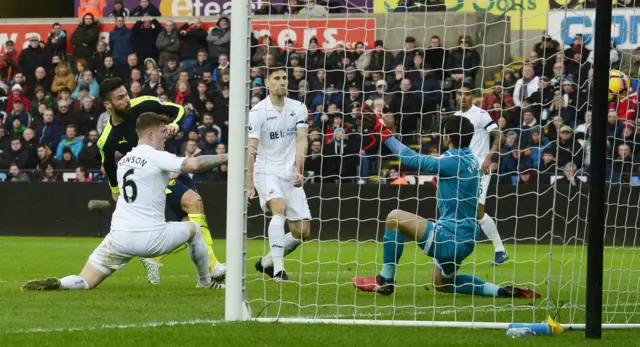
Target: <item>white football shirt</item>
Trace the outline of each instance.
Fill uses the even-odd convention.
[[[165,190],[169,181],[169,177],[172,172],[179,172],[184,159],[167,152],[157,150],[150,146],[143,144],[139,144],[123,157],[118,163],[117,176],[120,193],[112,218],[111,230],[116,231],[140,232],[161,230],[166,227],[165,210],[166,199]]]
[[[308,127],[307,121],[308,111],[305,105],[299,101],[285,97],[283,110],[278,109],[267,97],[252,108],[249,114],[249,133],[248,138],[259,139],[258,152],[254,168],[255,173],[275,175],[285,178],[292,178],[295,167],[296,149],[296,137],[297,129]]]
[[[464,116],[470,120],[474,127],[474,134],[470,144],[471,150],[481,166],[490,150],[490,143],[491,139],[490,135],[490,131],[497,128],[497,126],[488,113],[484,110],[474,105],[466,112],[458,111],[454,114],[457,116]]]

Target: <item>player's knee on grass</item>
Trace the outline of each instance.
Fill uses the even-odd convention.
[[[286,204],[284,199],[280,198],[276,198],[268,201],[267,206],[269,210],[273,215],[277,215],[286,216]]]
[[[395,209],[390,212],[387,216],[385,223],[385,227],[389,229],[398,231],[398,229],[400,225],[400,218],[404,212],[404,211],[397,209]]]
[[[198,225],[195,223],[188,221],[186,222],[182,222],[184,223],[188,226],[189,230],[189,237],[188,242],[191,242],[197,234],[200,234],[199,225]]]
[[[289,221],[288,223],[290,232],[296,239],[304,241],[310,236],[310,222],[307,220],[299,220],[297,221]]]
[[[181,208],[185,213],[190,214],[204,214],[204,206],[200,195],[193,190],[189,190],[184,193],[181,199]]]
[[[435,290],[439,292],[450,293],[450,289],[449,288],[452,282],[452,278],[447,278],[443,276],[440,270],[437,266],[433,266],[432,280],[432,284]]]

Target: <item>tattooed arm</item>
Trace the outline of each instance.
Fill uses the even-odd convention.
[[[193,158],[188,158],[183,160],[181,167],[181,171],[184,173],[194,173],[208,171],[213,169],[227,162],[228,158],[228,154],[223,154],[219,155],[203,155]]]

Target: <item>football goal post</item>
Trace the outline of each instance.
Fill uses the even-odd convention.
[[[600,1],[570,2],[542,1],[439,1],[379,0],[291,1],[280,4],[232,0],[227,210],[225,319],[291,323],[319,323],[490,328],[505,328],[511,323],[540,323],[550,316],[566,327],[585,330],[586,337],[600,337],[601,329],[640,329],[640,240],[640,129],[637,94],[640,59],[637,26],[640,10]],[[351,279],[379,275],[385,260],[382,244],[398,241],[385,238],[386,219],[395,209],[435,221],[437,217],[437,175],[409,169],[360,123],[363,106],[374,108],[401,142],[419,154],[441,156],[448,148],[441,126],[447,117],[455,117],[465,93],[459,93],[459,85],[473,85],[473,103],[488,112],[504,143],[487,158],[491,177],[483,210],[496,225],[501,243],[479,231],[473,252],[457,264],[460,272],[497,285],[535,289],[542,296],[533,298],[468,295],[453,288],[450,293],[440,292],[432,285],[432,274],[439,269],[417,241],[405,239],[402,256],[395,268],[395,290],[388,296],[356,290]],[[305,158],[303,187],[311,214],[310,237],[284,258],[291,283],[274,283],[268,274],[255,270],[261,258],[269,253],[268,230],[273,216],[262,209],[258,198],[246,203],[248,114],[251,107],[268,96],[267,68],[276,63],[287,66],[288,96],[308,108],[308,151]],[[610,70],[620,74],[621,85],[610,86]],[[296,135],[289,129],[279,129],[274,138]]]

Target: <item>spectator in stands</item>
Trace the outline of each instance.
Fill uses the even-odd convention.
[[[311,17],[318,16],[325,16],[329,14],[328,9],[324,6],[318,4],[316,0],[307,0],[306,4],[307,5],[302,7],[302,9],[297,13],[301,16]]]
[[[77,167],[75,171],[76,177],[73,181],[74,182],[92,182],[92,178],[87,170],[84,166],[81,165]]]
[[[502,110],[511,108],[513,105],[513,99],[510,95],[505,93],[502,87],[502,82],[499,80],[495,80],[494,83],[491,94],[488,94],[483,98],[481,107],[489,113],[494,122],[497,122],[502,113]]]
[[[10,150],[4,153],[5,158],[4,159],[5,162],[13,163],[21,169],[35,169],[37,165],[37,159],[35,153],[28,148],[24,146],[20,138],[13,138],[10,143]]]
[[[155,60],[158,58],[158,49],[156,45],[157,38],[162,30],[160,23],[156,19],[149,16],[143,16],[142,19],[137,21],[132,28],[132,43],[138,56],[139,60],[144,61],[148,58],[151,58]]]
[[[217,22],[215,26],[210,29],[207,37],[209,57],[211,64],[215,64],[218,60],[218,57],[222,54],[230,54],[230,42],[231,36],[230,25],[230,21],[228,17],[222,16]]]
[[[43,122],[43,117],[44,113],[48,106],[45,102],[37,103],[32,102],[32,106],[31,109],[36,111],[31,111],[32,120],[32,124],[30,124],[30,128],[37,129]]]
[[[109,35],[109,43],[110,53],[113,57],[114,61],[117,65],[126,65],[127,63],[128,56],[134,52],[132,36],[132,32],[125,24],[125,18],[122,16],[115,16],[115,26]]]
[[[555,61],[555,56],[559,53],[561,48],[560,43],[555,40],[553,40],[551,36],[545,33],[542,37],[541,42],[537,43],[534,47],[534,51],[537,57],[543,59],[544,71],[544,75],[550,76],[553,65]]]
[[[19,57],[18,66],[20,70],[27,79],[27,82],[34,79],[36,69],[39,67],[44,67],[49,65],[51,60],[47,50],[43,48],[37,35],[32,35],[30,38],[28,47],[22,50]]]
[[[76,125],[77,132],[79,136],[87,136],[91,130],[96,128],[99,117],[102,111],[94,105],[94,101],[90,96],[86,96],[80,100],[82,104],[80,110],[76,111],[74,115],[77,123],[73,123]]]
[[[474,47],[470,36],[464,36],[460,35],[458,42],[459,46],[451,50],[449,54],[447,66],[451,71],[451,77],[454,81],[459,82],[466,78],[473,84],[475,84],[475,80],[478,69],[480,65],[480,58],[479,54]]]
[[[640,174],[640,167],[638,155],[634,156],[633,147],[626,143],[622,143],[618,145],[616,155],[613,161],[613,173],[612,182],[617,183],[631,183],[631,176],[635,176]]]
[[[431,68],[431,72],[438,81],[442,81],[447,73],[445,71],[446,63],[448,60],[448,52],[442,46],[440,36],[435,35],[430,38],[430,45],[424,52],[424,60],[427,65]]]
[[[54,166],[51,164],[47,164],[42,171],[42,176],[40,180],[40,182],[60,182],[61,178],[59,174],[54,171]]]
[[[522,145],[527,142],[530,136],[532,129],[538,125],[537,121],[535,115],[534,117],[535,111],[530,108],[521,109],[521,124],[519,125],[520,131],[520,140]]]
[[[165,65],[162,70],[162,75],[161,75],[163,86],[168,90],[174,90],[179,77],[180,71],[181,71],[178,65],[178,59],[175,55],[170,57],[169,56]]]
[[[607,139],[609,143],[609,147],[613,146],[616,141],[621,138],[622,133],[623,125],[619,120],[618,115],[616,111],[616,104],[611,102],[609,109],[608,115],[607,132]]]
[[[130,86],[129,94],[131,99],[133,99],[142,96],[142,87],[141,83],[137,81],[133,81]]]
[[[49,146],[45,144],[40,144],[37,149],[36,154],[37,152],[37,167],[40,171],[44,171],[50,165],[55,168],[58,164],[58,163],[53,154]]]
[[[538,90],[539,86],[539,77],[535,75],[534,68],[530,65],[526,65],[523,69],[523,77],[516,82],[514,89],[513,97],[515,106],[521,106],[522,100],[525,98],[527,98]]]
[[[520,150],[518,142],[518,136],[517,132],[513,131],[508,131],[506,135],[506,140],[504,144],[500,150],[500,166],[499,171],[501,175],[512,175],[517,172],[520,162]]]
[[[557,156],[556,162],[559,167],[564,167],[566,164],[571,162],[575,164],[578,168],[582,166],[582,162],[584,154],[583,149],[579,142],[574,140],[573,135],[573,129],[567,125],[563,125],[560,129],[559,139],[555,144]]]
[[[56,94],[60,92],[62,88],[67,88],[70,90],[75,90],[77,84],[75,79],[71,72],[71,69],[68,63],[64,62],[60,62],[55,69],[55,76],[53,82],[51,86],[51,91]]]
[[[81,138],[76,137],[76,126],[73,124],[68,124],[66,127],[66,136],[62,137],[57,149],[56,157],[59,161],[63,159],[63,154],[65,149],[68,148],[73,155],[74,159],[78,157],[79,154],[83,147],[83,142]]]
[[[13,40],[7,40],[5,44],[5,52],[3,56],[0,56],[0,75],[4,76],[8,80],[13,80],[14,76],[18,69],[19,56],[15,48],[15,44]]]
[[[537,168],[541,165],[542,161],[542,152],[546,149],[549,141],[541,135],[541,127],[537,126],[528,131],[529,137],[525,141],[527,151],[533,167]]]
[[[198,52],[198,56],[197,63],[193,65],[189,68],[189,81],[191,89],[197,87],[197,83],[201,80],[203,75],[205,71],[210,71],[211,69],[209,63],[208,55],[207,51],[203,49]]]
[[[75,73],[74,77],[76,81],[77,85],[78,84],[82,81],[84,72],[90,70],[90,69],[87,62],[83,59],[78,59],[75,64]]]
[[[136,7],[130,11],[130,17],[160,17],[161,15],[159,9],[148,0],[141,0],[140,5]]]
[[[61,125],[65,129],[68,124],[72,123],[68,121],[72,118],[71,115],[71,100],[59,99],[57,105],[57,112],[54,116],[54,121]]]
[[[211,128],[207,128],[205,132],[204,136],[201,137],[202,142],[200,146],[199,146],[201,150],[201,154],[208,155],[212,154],[216,154],[217,150],[217,146],[219,142],[217,130]],[[197,131],[200,132],[200,126]]]
[[[543,76],[543,64],[544,60],[538,56],[535,50],[529,53],[527,57],[527,64],[532,66],[534,70],[534,74],[539,77]]]
[[[557,185],[563,185],[578,186],[581,182],[581,180],[577,178],[577,172],[578,168],[576,164],[569,162],[562,168],[562,172],[563,176],[555,181]]]
[[[6,180],[8,182],[30,182],[31,180],[27,174],[23,172],[21,172],[18,166],[14,163],[12,163],[9,168],[9,175]]]
[[[11,89],[11,94],[7,100],[6,113],[12,113],[16,102],[21,102],[28,112],[30,104],[30,100],[23,94],[23,88],[19,84],[15,84]]]
[[[419,121],[421,108],[420,92],[412,89],[411,81],[406,78],[402,80],[400,93],[395,93],[393,97],[392,102],[389,107],[391,111],[396,115],[396,121],[398,121],[400,125],[400,132],[404,135],[410,134],[415,135],[418,128],[417,120]]]
[[[92,58],[90,65],[91,71],[93,71],[95,76],[97,71],[104,69],[104,62],[105,58],[108,54],[107,49],[107,43],[104,41],[99,41],[96,47],[96,51],[93,53]]]
[[[94,79],[93,72],[89,70],[83,72],[83,76],[81,81],[78,84],[75,91],[72,93],[71,97],[74,99],[79,99],[80,95],[80,86],[87,86],[89,89],[89,94],[94,98],[99,99],[99,86],[96,80]]]
[[[185,150],[183,153],[182,157],[188,158],[192,158],[197,156],[201,154],[202,150],[197,146],[198,142],[194,140],[187,140],[185,148]]]
[[[631,57],[629,58],[625,57],[623,60],[621,68],[620,68],[622,72],[629,74],[630,78],[637,79],[640,74],[640,47],[636,47],[631,53]]]
[[[37,87],[41,87],[47,91],[51,90],[51,86],[52,82],[47,75],[45,67],[39,67],[35,70],[34,74],[29,83],[28,93],[26,94],[28,98],[32,100],[35,99],[36,89]]]
[[[38,86],[34,88],[35,93],[34,98],[29,108],[32,112],[31,113],[33,119],[36,120],[35,115],[38,111],[40,104],[44,104],[48,108],[53,107],[54,103],[54,99],[52,95],[42,86],[38,85]],[[37,120],[41,120],[41,118],[37,119]]]
[[[89,62],[95,50],[99,37],[100,30],[98,21],[95,20],[93,14],[88,13],[83,17],[82,21],[71,36],[71,42],[74,46],[73,54],[75,59],[83,59]]]
[[[309,40],[309,43],[306,57],[304,59],[305,65],[306,63],[306,68],[309,72],[313,74],[316,70],[324,68],[325,64],[325,53],[319,48],[318,43],[318,39],[314,37]]]
[[[47,107],[43,115],[43,123],[39,126],[37,130],[36,137],[39,143],[47,146],[50,148],[56,148],[61,138],[62,132],[60,126],[54,121],[54,117],[53,110]]]
[[[26,104],[20,99],[16,99],[13,104],[13,109],[5,118],[4,122],[4,126],[6,130],[9,135],[14,135],[14,120],[20,120],[20,125],[26,127],[30,125],[31,121],[31,117],[29,113],[25,111]]]
[[[416,47],[416,41],[415,37],[411,36],[407,36],[405,39],[404,49],[398,53],[395,57],[393,62],[393,66],[401,65],[410,70],[413,64],[413,60],[416,53],[419,52],[423,54],[421,50]]]
[[[564,56],[567,62],[573,60],[579,64],[585,63],[587,58],[590,54],[590,50],[584,46],[584,38],[583,34],[579,33],[574,36],[573,44],[572,42],[571,46],[564,50]],[[579,53],[579,56],[575,55]]]
[[[67,171],[74,170],[79,166],[79,163],[77,159],[72,152],[71,148],[65,146],[62,150],[62,154],[61,158],[58,163],[58,169]]]
[[[97,70],[95,74],[97,82],[100,83],[105,80],[111,78],[119,76],[119,71],[115,64],[114,60],[112,56],[106,56],[104,60],[104,68]]]
[[[369,65],[367,71],[381,71],[385,73],[389,73],[393,68],[394,57],[393,57],[392,53],[384,48],[384,44],[382,40],[376,40],[374,44],[374,50],[370,52],[370,58]]]
[[[180,55],[180,49],[181,43],[179,34],[177,30],[176,25],[173,21],[170,20],[165,23],[164,27],[161,31],[157,37],[156,42],[156,46],[159,53],[158,64],[161,68],[165,66],[169,57],[176,57]]]
[[[115,0],[114,2],[113,9],[110,15],[110,17],[124,17],[129,16],[130,12],[124,5],[124,0]]]
[[[538,89],[529,96],[529,98],[532,102],[531,108],[537,111],[537,115],[542,116],[543,110],[547,110],[550,108],[554,98],[555,98],[555,92],[550,84],[550,80],[547,76],[543,76],[539,78],[539,84]],[[542,124],[547,123],[548,115],[540,119]]]
[[[263,1],[259,3],[261,7],[257,9],[254,11],[254,15],[275,15],[280,14],[279,10],[270,3],[271,2],[265,1]]]
[[[176,88],[176,95],[174,101],[177,104],[181,105],[185,105],[188,101],[190,97],[190,88],[189,84],[183,81],[179,81]]]
[[[304,6],[300,5],[299,4],[299,0],[288,0],[288,2],[283,5],[281,9],[282,14],[285,15],[292,15],[300,13],[304,8]]]
[[[163,92],[165,88],[162,84],[161,78],[158,69],[152,69],[149,75],[149,78],[142,87],[141,95],[156,96],[158,95],[157,89],[162,88]]]
[[[221,83],[222,79],[222,73],[225,71],[229,71],[230,67],[230,60],[228,54],[221,54],[218,58],[218,64],[213,70],[212,74],[212,78],[213,82],[220,83]]]
[[[394,185],[408,185],[408,183],[405,178],[404,174],[400,175],[400,170],[399,166],[392,166],[389,170],[387,174],[386,182],[389,184]]]
[[[269,35],[265,35],[260,38],[258,42],[259,44],[256,50],[256,53],[252,57],[252,61],[251,59],[252,66],[256,66],[260,64],[263,60],[264,55],[271,54],[275,59],[279,58],[280,51],[278,47],[276,42]]]
[[[183,68],[188,69],[197,63],[198,52],[204,49],[207,50],[207,32],[202,28],[202,24],[200,18],[196,18],[192,21],[184,24],[180,29],[179,35],[180,34],[183,45],[180,56],[182,65]]]
[[[85,138],[83,147],[78,157],[79,162],[85,167],[90,170],[98,170],[101,166],[101,157],[100,150],[97,145],[99,137],[97,130],[93,129],[88,132],[88,136]]]

